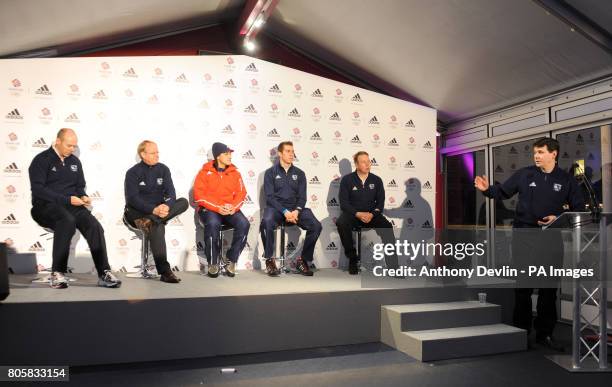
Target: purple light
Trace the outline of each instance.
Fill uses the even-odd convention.
[[[474,153],[470,152],[461,155],[465,169],[469,174],[471,180],[475,177],[474,174]]]

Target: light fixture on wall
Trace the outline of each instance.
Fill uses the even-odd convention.
[[[248,1],[240,20],[244,20],[241,26],[239,35],[244,37],[243,46],[250,52],[255,51],[257,47],[255,43],[255,38],[262,28],[278,3],[278,0],[251,0],[253,1]]]

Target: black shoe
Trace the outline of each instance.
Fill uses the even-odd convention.
[[[302,258],[298,258],[296,264],[296,268],[298,273],[303,275],[306,276],[313,276],[313,272],[310,269],[308,265]]]
[[[349,262],[349,266],[348,271],[350,275],[357,275],[359,272],[358,260],[350,260]]]
[[[235,267],[236,263],[234,262],[229,262],[227,266],[225,266],[225,275],[229,277],[234,277],[235,275],[236,270]]]
[[[220,269],[218,264],[216,265],[209,265],[208,274],[209,277],[212,278],[217,278],[219,274]]]
[[[160,281],[168,283],[178,283],[182,280],[176,276],[171,270],[169,270],[161,274],[160,279]]]
[[[270,276],[277,276],[280,274],[280,270],[277,267],[274,258],[269,258],[265,260],[266,269],[266,273]]]
[[[536,343],[541,346],[545,348],[553,350],[559,352],[564,352],[565,349],[563,345],[557,342],[550,336],[547,336],[543,338],[536,338]]]

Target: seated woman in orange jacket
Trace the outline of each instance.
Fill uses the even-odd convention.
[[[212,150],[214,159],[203,165],[195,180],[194,187],[194,198],[199,207],[198,213],[205,229],[205,252],[209,265],[208,275],[213,278],[217,277],[219,273],[220,237],[219,232],[223,223],[230,225],[234,229],[231,247],[227,252],[229,263],[226,267],[225,273],[232,278],[235,274],[235,265],[245,245],[250,225],[247,219],[240,210],[246,196],[246,191],[240,174],[235,166],[231,163],[231,159],[233,150],[221,143],[213,143]]]

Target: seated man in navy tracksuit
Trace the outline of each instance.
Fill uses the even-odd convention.
[[[53,229],[54,233],[52,260],[52,273],[50,279],[50,286],[55,289],[68,288],[68,282],[64,276],[67,269],[71,240],[77,228],[87,241],[92,255],[99,278],[98,286],[115,288],[120,287],[121,283],[112,273],[109,265],[103,228],[96,218],[91,214],[87,207],[91,204],[91,200],[85,193],[86,184],[82,167],[80,160],[73,153],[77,146],[78,140],[74,130],[67,128],[63,128],[58,131],[55,143],[48,149],[40,153],[33,159],[29,168],[29,173],[32,195],[32,218],[41,226]]]
[[[355,172],[343,176],[340,183],[339,201],[342,212],[336,223],[339,235],[346,255],[349,260],[349,274],[353,275],[358,274],[358,259],[352,235],[353,228],[358,227],[374,228],[385,244],[395,244],[395,238],[393,231],[392,224],[384,217],[383,213],[385,198],[385,192],[382,179],[370,172],[371,164],[368,153],[364,151],[358,151],[353,158],[356,168]],[[398,257],[394,254],[385,258],[387,268],[398,268]]]
[[[267,206],[263,213],[260,226],[260,231],[264,249],[264,258],[266,258],[266,271],[271,277],[280,274],[273,257],[274,247],[274,230],[281,222],[292,223],[306,230],[306,234],[302,251],[302,256],[296,261],[296,267],[299,273],[306,276],[313,276],[310,266],[313,260],[313,253],[316,242],[322,230],[322,226],[310,209],[305,208],[306,201],[307,185],[305,173],[293,165],[294,155],[293,143],[289,141],[280,143],[277,149],[279,156],[279,162],[266,171],[264,177],[264,191]]]
[[[163,164],[159,162],[159,153],[156,143],[145,140],[138,145],[137,152],[142,160],[127,171],[125,179],[125,195],[126,201],[125,216],[129,223],[148,234],[152,252],[161,281],[169,283],[177,283],[181,280],[173,273],[167,260],[167,255],[165,239],[165,225],[172,219],[187,210],[189,204],[185,198],[176,199],[176,195],[169,168]]]
[[[501,184],[490,185],[486,176],[476,176],[474,186],[486,196],[497,200],[508,199],[518,193],[518,201],[513,222],[512,251],[514,263],[520,267],[531,264],[535,265],[546,263],[561,262],[563,255],[563,242],[561,234],[557,232],[544,232],[538,229],[542,226],[548,225],[564,212],[564,205],[568,205],[570,211],[584,211],[585,207],[584,198],[575,178],[560,168],[556,163],[559,152],[559,143],[553,138],[542,138],[533,143],[534,166],[525,167],[514,173],[508,180]],[[547,285],[538,289],[537,316],[534,322],[537,342],[550,348],[562,351],[562,347],[553,341],[552,334],[557,319],[556,296],[559,281],[541,281]],[[516,288],[515,292],[514,325],[530,332],[532,323],[532,308],[531,295],[534,288]],[[524,229],[534,229],[533,233]]]

